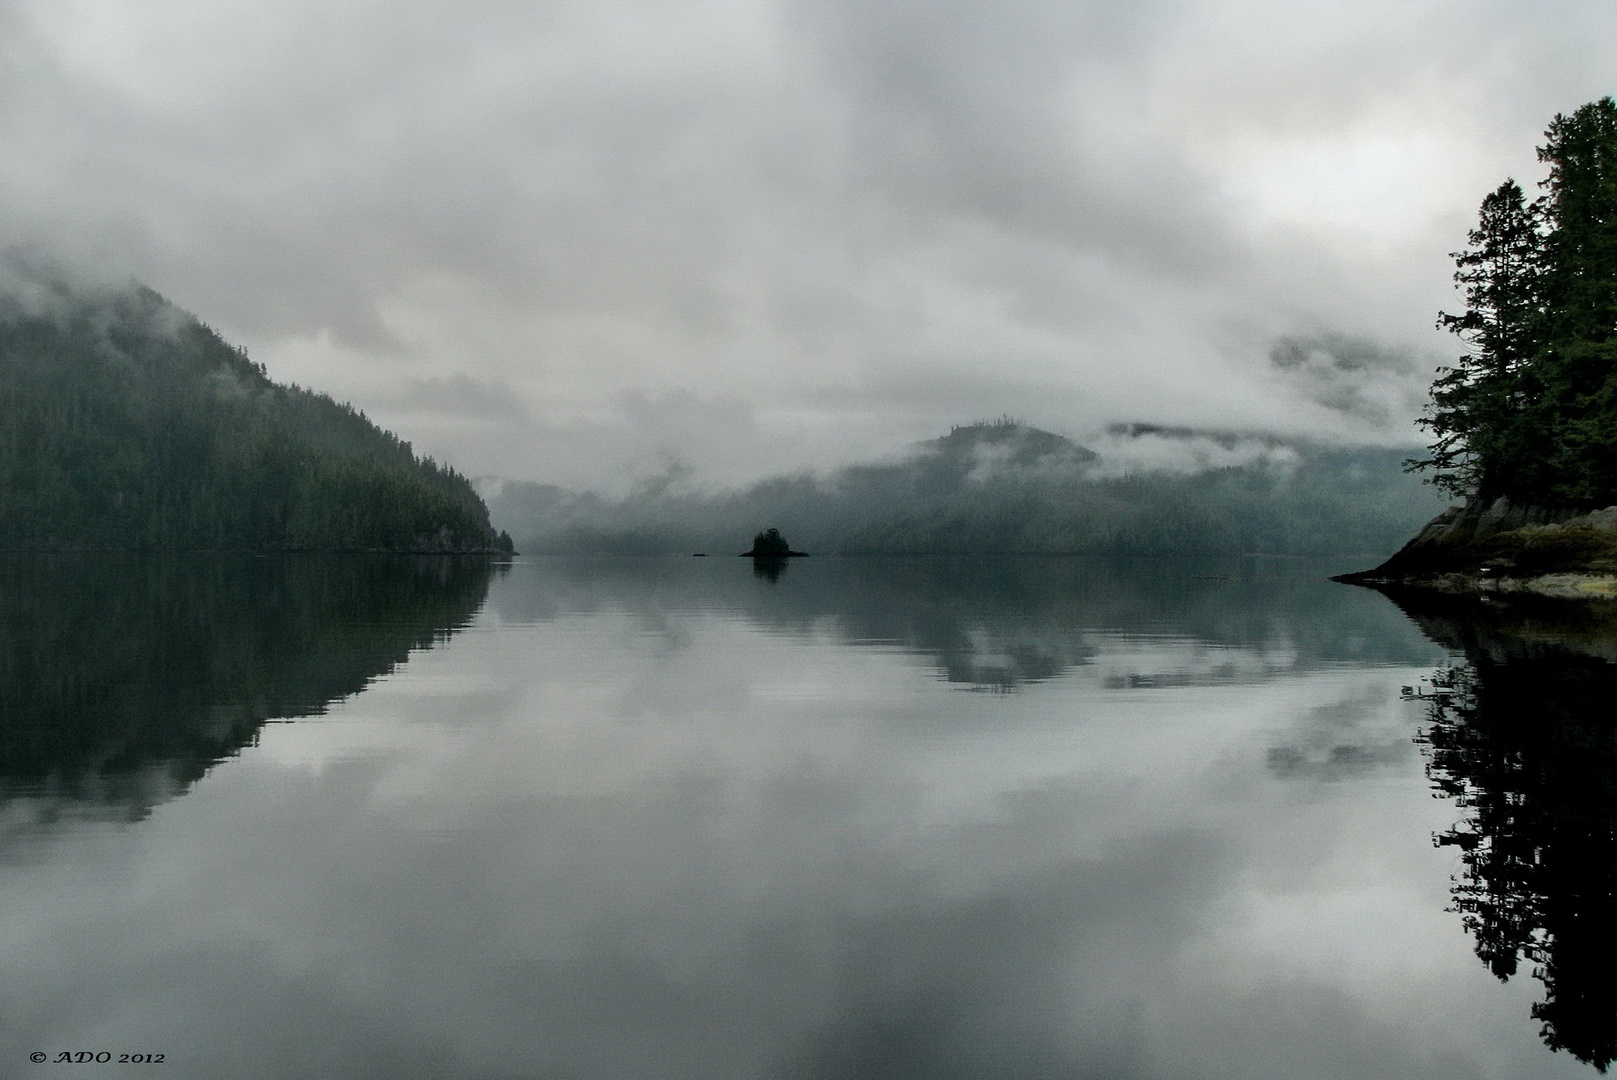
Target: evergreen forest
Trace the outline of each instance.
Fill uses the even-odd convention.
[[[69,285],[57,277],[8,266],[0,296],[0,550],[159,550],[490,551],[511,546],[490,527],[487,509],[466,478],[428,458],[417,458],[409,444],[380,429],[352,407],[310,390],[272,383],[265,370],[202,323],[143,286],[112,289]]]
[[[1429,456],[1409,464],[1429,472],[1439,488],[1463,497],[1593,509],[1617,503],[1617,103],[1609,96],[1553,119],[1537,155],[1549,168],[1542,195],[1532,199],[1510,178],[1483,199],[1477,226],[1468,233],[1468,248],[1454,255],[1466,303],[1463,313],[1439,315],[1439,325],[1456,333],[1468,348],[1453,366],[1439,370],[1424,425],[1433,437]]]

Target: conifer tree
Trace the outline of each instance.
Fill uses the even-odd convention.
[[[1432,405],[1420,423],[1435,435],[1431,458],[1416,464],[1435,470],[1434,484],[1459,496],[1514,486],[1517,443],[1529,437],[1527,413],[1536,396],[1531,364],[1541,332],[1540,298],[1542,271],[1541,202],[1527,203],[1520,185],[1509,179],[1483,200],[1477,227],[1468,233],[1468,249],[1453,254],[1458,268],[1454,278],[1464,288],[1467,307],[1461,315],[1439,313],[1438,325],[1457,334],[1470,347],[1454,367],[1441,369],[1432,389]]]
[[[1478,226],[1469,232],[1467,250],[1456,253],[1456,280],[1464,289],[1467,309],[1460,315],[1439,314],[1439,325],[1458,334],[1469,348],[1454,367],[1440,369],[1422,425],[1435,437],[1428,458],[1409,463],[1412,468],[1432,470],[1431,482],[1455,495],[1580,506],[1604,505],[1617,500],[1617,102],[1607,97],[1551,121],[1538,157],[1549,165],[1545,196],[1529,203],[1517,183],[1508,180],[1483,200]]]
[[[1547,339],[1540,363],[1545,390],[1553,495],[1563,502],[1605,502],[1617,497],[1617,103],[1609,96],[1552,121],[1538,157],[1549,165],[1546,206],[1549,231],[1545,239],[1545,304]]]

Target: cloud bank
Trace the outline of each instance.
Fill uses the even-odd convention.
[[[944,3],[749,0],[551,2],[381,0],[265,5],[232,0],[0,0],[0,238],[109,277],[137,276],[242,343],[278,377],[332,391],[461,470],[581,485],[656,473],[677,459],[718,484],[887,452],[973,418],[1009,413],[1075,437],[1132,421],[1378,442],[1406,441],[1429,369],[1455,347],[1431,328],[1434,311],[1453,302],[1449,261],[1481,196],[1507,174],[1537,179],[1532,150],[1547,119],[1612,89],[1617,13],[1606,3],[1283,3],[1255,0]],[[1351,356],[1402,356],[1401,365],[1359,364]]]

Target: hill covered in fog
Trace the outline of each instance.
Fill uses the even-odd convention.
[[[1443,506],[1433,491],[1402,471],[1408,449],[1337,448],[1256,437],[1142,426],[1115,429],[1091,448],[1012,420],[961,426],[894,462],[849,467],[821,477],[807,474],[772,478],[733,492],[686,491],[670,480],[648,483],[621,499],[533,483],[507,483],[490,500],[491,516],[526,552],[644,554],[693,551],[740,552],[757,527],[778,526],[797,548],[819,553],[886,554],[1084,553],[1089,554],[1369,554],[1390,552]]]
[[[472,551],[493,549],[500,544],[481,499],[463,476],[414,454],[409,444],[378,428],[351,407],[309,390],[275,384],[241,351],[149,289],[77,286],[0,261],[0,550],[120,549]]]

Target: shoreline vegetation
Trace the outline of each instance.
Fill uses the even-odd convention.
[[[145,287],[81,286],[10,256],[0,262],[0,551],[324,552],[426,554],[514,554],[511,538],[491,526],[486,506],[467,479],[327,395],[271,381],[264,368],[192,316]]]
[[[1434,438],[1427,457],[1407,463],[1410,469],[1429,473],[1429,483],[1465,501],[1442,512],[1380,567],[1334,579],[1394,591],[1617,601],[1617,103],[1609,96],[1552,119],[1537,157],[1549,166],[1544,195],[1529,201],[1513,178],[1485,197],[1466,249],[1454,255],[1467,306],[1460,315],[1441,313],[1437,323],[1457,335],[1468,348],[1452,367],[1440,368],[1422,424]]]
[[[1418,737],[1434,792],[1453,799],[1459,815],[1452,827],[1433,834],[1433,842],[1454,852],[1450,910],[1461,916],[1478,959],[1501,982],[1528,973],[1543,989],[1530,1010],[1545,1044],[1605,1072],[1617,1058],[1617,999],[1610,976],[1617,943],[1610,931],[1617,909],[1612,873],[1617,804],[1612,796],[1617,757],[1609,720],[1617,673],[1617,606],[1495,601],[1485,595],[1435,597],[1427,592],[1414,603],[1399,594],[1389,597],[1425,636],[1449,652],[1445,662],[1418,686],[1404,686],[1402,698],[1424,706],[1424,724]]]

